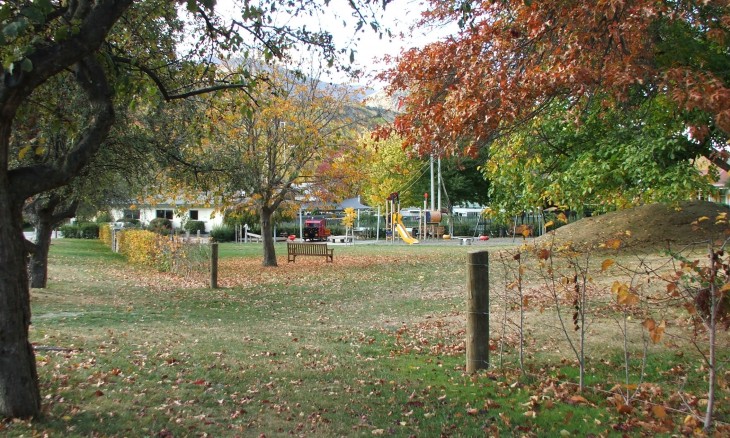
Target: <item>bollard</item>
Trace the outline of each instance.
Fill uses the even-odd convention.
[[[211,243],[210,268],[210,289],[217,289],[218,285],[217,286],[218,268],[218,243],[216,242]]]
[[[488,268],[489,256],[488,251],[474,251],[468,253],[467,286],[468,292],[467,311],[466,372],[470,374],[482,369],[487,369],[489,365],[489,272]]]

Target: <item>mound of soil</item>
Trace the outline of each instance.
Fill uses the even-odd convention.
[[[729,229],[727,222],[716,225],[716,218],[724,212],[730,221],[730,206],[704,201],[687,201],[675,205],[663,204],[650,204],[597,216],[584,218],[556,229],[553,234],[549,233],[537,239],[537,243],[547,243],[554,238],[556,243],[561,244],[571,243],[578,247],[596,247],[610,239],[621,235],[623,240],[632,247],[651,248],[665,247],[669,244],[687,244],[717,238]],[[708,218],[697,223],[699,218]],[[631,232],[628,238],[626,231]]]

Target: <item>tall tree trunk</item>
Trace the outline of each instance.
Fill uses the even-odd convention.
[[[21,205],[14,204],[8,184],[0,184],[0,416],[8,418],[13,417],[29,417],[37,415],[40,411],[40,393],[34,352],[29,340],[29,328],[31,316],[27,269],[27,253],[25,240],[22,230]]]
[[[271,221],[273,214],[272,210],[265,208],[259,208],[260,217],[261,231],[263,243],[263,266],[278,266],[275,251],[273,233],[273,225]]]
[[[29,267],[31,288],[45,288],[47,284],[47,271],[48,257],[53,229],[68,219],[74,217],[79,203],[75,200],[68,204],[64,205],[64,195],[55,192],[48,194],[42,194],[36,197],[24,207],[24,211],[31,218],[36,230],[35,248],[31,253]]]
[[[29,265],[30,283],[30,288],[46,288],[47,284],[47,277],[48,255],[50,247],[53,229],[53,224],[48,220],[39,219],[36,223],[35,237],[35,250],[31,253]]]

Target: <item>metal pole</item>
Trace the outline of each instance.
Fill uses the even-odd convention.
[[[433,155],[430,155],[430,190],[431,202],[430,206],[431,210],[434,210],[435,206],[435,198],[434,175],[434,164]]]
[[[378,205],[377,215],[376,228],[376,241],[379,241],[379,237],[380,221],[380,206]]]
[[[304,241],[303,234],[303,209],[300,209],[299,213],[299,218],[300,236],[300,240]]]
[[[437,205],[438,211],[441,211],[441,188],[442,184],[441,165],[441,160],[442,159],[438,158],[438,164],[437,168],[438,172],[437,189]]]
[[[466,373],[473,373],[481,369],[487,369],[489,365],[489,272],[488,268],[489,258],[488,250],[468,252],[468,276],[467,281],[468,297],[467,306],[468,310],[467,314]]]

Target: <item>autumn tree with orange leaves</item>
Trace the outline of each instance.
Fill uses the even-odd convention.
[[[586,116],[600,119],[603,112],[631,113],[657,98],[678,125],[673,133],[687,138],[675,160],[705,156],[722,169],[728,169],[726,143],[730,130],[730,105],[728,39],[730,28],[730,7],[723,1],[578,1],[542,2],[535,1],[459,2],[433,0],[422,21],[423,26],[458,21],[461,30],[445,40],[403,53],[396,67],[382,76],[390,82],[390,92],[408,91],[401,103],[403,111],[392,126],[381,130],[380,135],[395,131],[404,138],[406,147],[424,153],[474,155],[477,150],[490,147],[496,141],[524,131],[529,124],[546,115],[553,117],[556,106],[565,109],[557,116],[577,130]]]
[[[305,77],[286,70],[269,70],[267,81],[262,81],[251,93],[256,104],[249,108],[241,96],[224,96],[207,113],[210,120],[209,131],[197,151],[197,159],[211,166],[210,177],[214,178],[221,196],[233,202],[232,196],[244,196],[240,200],[243,206],[257,213],[260,221],[263,244],[263,266],[277,266],[273,235],[273,215],[289,206],[298,207],[298,203],[315,193],[324,191],[323,185],[338,183],[323,168],[330,167],[341,155],[341,151],[355,144],[352,130],[355,125],[347,111],[352,99],[350,90],[345,87],[323,84],[315,77]]]

